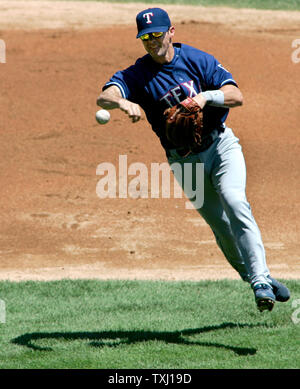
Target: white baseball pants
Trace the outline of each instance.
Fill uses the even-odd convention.
[[[266,276],[270,274],[266,263],[265,252],[260,231],[256,223],[246,196],[246,166],[239,139],[235,136],[230,128],[226,127],[225,131],[219,135],[208,149],[197,154],[193,154],[183,158],[178,155],[175,150],[171,150],[168,159],[169,164],[178,163],[182,166],[186,163],[195,164],[204,163],[204,178],[201,183],[204,187],[204,198],[203,205],[197,210],[211,228],[215,236],[218,245],[229,262],[240,275],[242,279],[252,284],[259,282],[270,283]],[[191,193],[193,187],[188,188],[183,176],[179,181],[180,185],[184,182],[186,194]],[[196,177],[193,177],[189,185],[195,185]],[[198,171],[193,168],[193,175]],[[173,172],[176,178],[176,171]]]

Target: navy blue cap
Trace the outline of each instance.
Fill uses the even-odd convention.
[[[138,32],[136,38],[138,38],[142,35],[153,32],[164,32],[168,31],[171,26],[171,22],[167,12],[160,8],[149,8],[137,14],[136,19],[137,26]]]

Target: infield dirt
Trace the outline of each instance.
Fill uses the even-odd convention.
[[[128,66],[144,53],[141,43],[135,39],[135,14],[148,6],[141,4],[118,4],[82,2],[0,1],[0,38],[6,43],[6,63],[0,63],[1,177],[0,279],[21,280],[28,279],[43,280],[67,278],[200,280],[204,279],[239,278],[218,249],[211,231],[196,212],[185,208],[186,199],[100,199],[96,193],[97,182],[96,167],[103,162],[110,162],[118,166],[119,155],[127,155],[129,164],[140,161],[150,168],[152,162],[166,162],[165,155],[144,116],[138,124],[131,124],[125,114],[116,110],[111,112],[112,119],[106,126],[100,126],[95,122],[96,100],[102,86],[115,71]],[[300,12],[263,11],[174,6],[163,6],[169,12],[176,29],[175,41],[185,42],[215,55],[233,74],[243,92],[245,103],[243,107],[231,110],[227,123],[239,138],[243,148],[248,170],[247,195],[264,240],[268,264],[273,276],[283,278],[300,278],[299,216],[300,116],[299,106],[300,64],[292,62],[292,42],[299,37]]]

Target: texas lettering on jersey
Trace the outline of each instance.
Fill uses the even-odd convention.
[[[189,80],[189,81],[181,83],[181,84],[176,86],[171,89],[164,95],[160,98],[160,101],[162,101],[166,103],[169,107],[171,107],[181,102],[184,98],[188,97],[192,98],[198,94],[194,87],[194,82],[193,80]],[[182,91],[183,90],[187,93],[183,93]]]

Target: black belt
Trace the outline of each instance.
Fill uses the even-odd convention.
[[[190,147],[186,147],[176,148],[175,150],[177,154],[181,157],[185,157],[191,154],[196,154],[200,152],[202,152],[208,149],[212,144],[219,134],[225,130],[226,129],[222,126],[223,127],[217,128],[214,130],[208,135],[204,137],[202,141],[200,146],[196,146],[195,148],[191,149]],[[171,154],[166,149],[166,151],[168,158]]]

